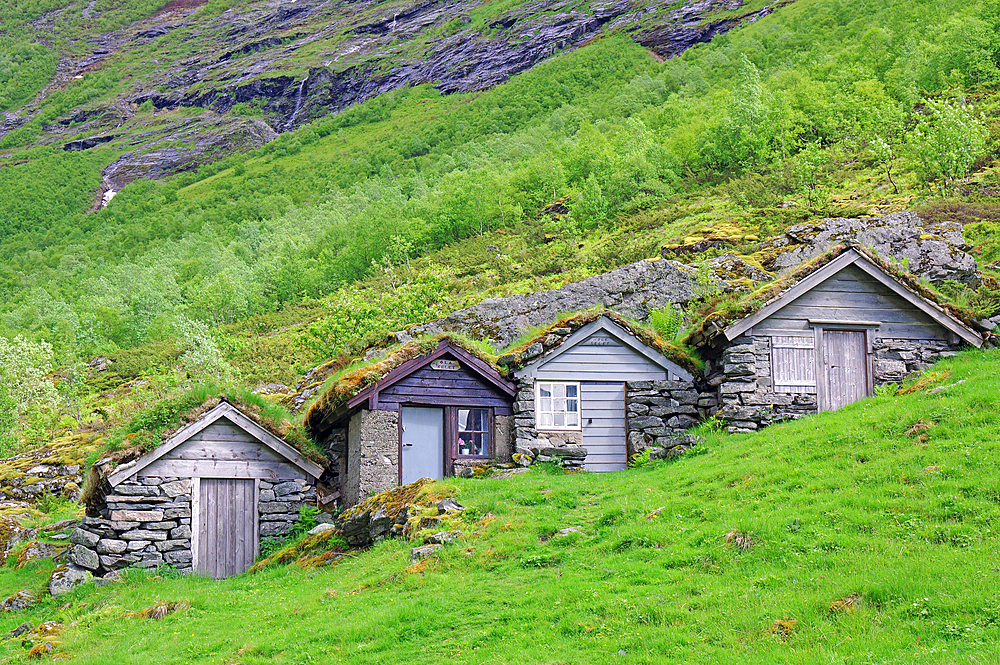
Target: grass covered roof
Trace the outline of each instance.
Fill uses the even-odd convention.
[[[653,329],[626,318],[615,312],[604,308],[595,308],[563,317],[533,334],[523,341],[518,342],[498,359],[498,364],[513,369],[519,369],[531,361],[524,358],[524,352],[534,344],[543,343],[559,328],[569,329],[570,333],[602,317],[606,317],[648,346],[689,371],[694,372],[698,371],[698,360],[686,349],[666,341]],[[566,334],[561,341],[568,339]]]
[[[917,296],[934,304],[969,328],[981,331],[981,327],[975,320],[970,312],[953,304],[938,292],[921,283],[894,262],[885,260],[864,246],[848,241],[837,245],[828,251],[802,264],[792,271],[748,293],[742,294],[735,302],[723,303],[719,301],[706,303],[703,313],[685,338],[684,343],[696,347],[708,346],[729,326],[759,311],[782,297],[786,292],[848,251],[854,250]]]

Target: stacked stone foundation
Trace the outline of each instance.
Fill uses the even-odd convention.
[[[651,458],[676,457],[699,442],[699,437],[686,436],[687,430],[697,424],[715,404],[714,394],[699,393],[690,382],[676,381],[634,381],[626,383],[627,444],[629,457],[649,448]]]
[[[105,506],[98,517],[85,517],[71,535],[70,562],[98,576],[107,576],[129,566],[148,569],[169,566],[181,572],[191,572],[193,563],[192,542],[192,480],[188,478],[154,477],[140,477],[121,482],[104,498]],[[280,537],[286,535],[299,516],[301,507],[315,501],[316,493],[312,485],[299,480],[285,481],[259,482],[258,509],[259,537]]]

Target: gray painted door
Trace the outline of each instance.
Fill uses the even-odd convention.
[[[424,477],[439,479],[443,477],[444,469],[444,408],[402,407],[401,412],[402,434],[402,483],[407,484]]]
[[[581,382],[581,414],[583,434],[583,446],[588,452],[584,467],[589,471],[603,472],[625,470],[627,463],[625,405],[625,395],[624,382]]]
[[[823,332],[826,382],[826,410],[835,410],[868,396],[867,356],[866,333],[862,331],[836,331],[828,330]]]
[[[197,571],[218,579],[243,572],[252,564],[256,554],[257,534],[255,529],[256,503],[254,479],[228,479],[201,478],[199,491],[198,542]]]

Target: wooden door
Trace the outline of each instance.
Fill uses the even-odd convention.
[[[256,557],[258,541],[256,526],[257,507],[255,483],[254,479],[214,478],[200,478],[199,483],[197,514],[197,539],[195,565],[197,572],[219,579],[243,572],[248,569]]]
[[[835,410],[865,397],[869,396],[869,383],[866,333],[861,331],[824,330],[823,335],[825,382],[825,403],[824,410]]]
[[[625,398],[624,382],[581,382],[581,416],[583,436],[583,447],[588,450],[585,462],[586,470],[599,472],[624,470],[627,465]]]
[[[401,442],[402,446],[401,465],[401,484],[408,484],[424,477],[439,479],[444,475],[444,408],[401,407]]]

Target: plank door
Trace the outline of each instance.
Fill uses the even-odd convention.
[[[869,390],[866,335],[865,331],[844,331],[824,330],[823,335],[823,343],[825,359],[825,410],[835,410],[868,396]]]
[[[618,471],[626,469],[627,461],[625,399],[625,385],[620,382],[581,382],[581,419],[583,435],[583,446],[588,451],[585,463],[586,470],[597,472]]]
[[[401,439],[402,447],[401,466],[402,484],[408,484],[422,478],[441,479],[444,474],[444,408],[411,407],[401,407]]]
[[[257,537],[255,522],[257,512],[255,484],[254,479],[214,478],[203,478],[199,480],[198,517],[197,572],[219,579],[243,572],[248,569],[255,559],[257,548]]]

